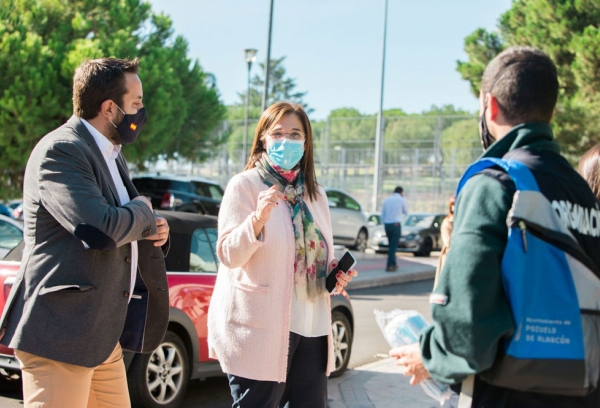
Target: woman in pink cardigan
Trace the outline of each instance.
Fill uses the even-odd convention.
[[[234,407],[249,408],[305,407],[322,408],[327,407],[327,378],[334,366],[334,358],[331,325],[330,300],[324,282],[327,274],[335,265],[331,224],[327,197],[322,187],[317,184],[314,167],[312,132],[308,117],[300,105],[281,102],[270,106],[261,116],[246,169],[232,178],[227,187],[220,209],[217,254],[221,262],[208,314],[208,340],[210,357],[218,359],[224,372],[228,374]],[[336,292],[340,292],[357,272],[351,270],[348,275],[339,273]]]

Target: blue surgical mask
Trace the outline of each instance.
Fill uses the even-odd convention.
[[[302,158],[304,154],[304,141],[297,141],[284,138],[279,140],[275,140],[267,136],[267,152],[269,157],[274,164],[285,170],[289,170],[296,166]]]

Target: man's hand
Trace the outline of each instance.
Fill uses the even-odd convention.
[[[396,358],[396,364],[400,366],[404,366],[404,370],[403,374],[406,376],[412,376],[410,383],[412,385],[416,385],[425,379],[430,378],[430,376],[423,364],[422,359],[421,351],[419,342],[409,345],[395,348],[390,350],[389,353],[390,357]]]
[[[169,232],[170,228],[169,227],[166,219],[157,215],[155,215],[156,222],[158,231],[156,235],[151,236],[145,239],[156,241],[154,244],[155,247],[159,247],[163,245],[167,242],[169,236]]]
[[[153,210],[151,202],[144,196],[137,196],[131,201],[140,201],[146,204],[151,209],[149,210]]]

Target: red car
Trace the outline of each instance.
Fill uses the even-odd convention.
[[[216,255],[217,217],[178,212],[164,211],[159,213],[169,222],[171,235],[171,248],[166,261],[169,282],[170,320],[167,332],[161,345],[151,354],[141,354],[125,353],[129,388],[133,407],[154,408],[176,408],[184,397],[189,380],[223,375],[218,361],[208,358],[207,333],[207,314],[216,279],[219,261]],[[352,307],[348,298],[343,296],[333,296],[332,301],[333,335],[336,354],[336,370],[331,376],[339,376],[346,370],[350,357],[354,327]],[[0,307],[3,308],[19,268],[23,246],[21,242],[0,264],[0,286],[4,288],[0,295]],[[19,367],[12,350],[0,345],[0,389],[20,385]]]

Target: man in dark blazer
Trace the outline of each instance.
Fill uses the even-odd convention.
[[[169,229],[166,220],[155,215],[150,202],[138,194],[129,177],[127,166],[120,150],[122,144],[134,142],[146,121],[142,85],[138,75],[138,60],[103,59],[85,61],[76,71],[73,88],[74,115],[66,124],[42,138],[32,152],[26,168],[24,184],[24,248],[21,268],[6,304],[0,323],[3,335],[1,343],[14,349],[21,366],[25,407],[130,407],[122,349],[138,352],[152,352],[160,343],[167,327],[169,314],[168,289],[164,259],[168,246]]]

